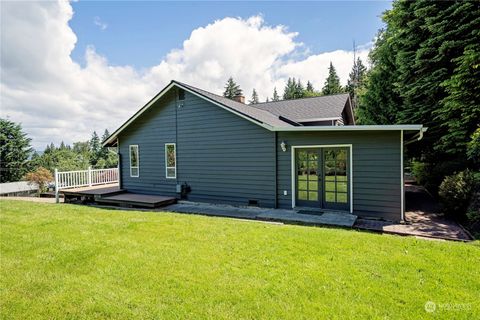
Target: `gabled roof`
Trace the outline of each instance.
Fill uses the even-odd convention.
[[[291,100],[285,100],[255,104],[254,107],[264,110],[276,115],[283,116],[296,122],[300,122],[318,121],[322,119],[327,120],[338,119],[342,118],[342,113],[349,102],[349,93],[341,94],[306,98]]]
[[[180,88],[206,100],[234,114],[260,126],[270,131],[344,131],[367,130],[398,130],[421,131],[425,129],[420,125],[401,125],[379,126],[357,126],[353,125],[339,126],[302,126],[302,122],[338,119],[342,118],[342,113],[344,109],[353,117],[351,106],[348,94],[342,94],[293,100],[284,100],[275,102],[261,103],[253,105],[247,105],[201,89],[173,80],[171,82],[113,133],[103,142],[103,146],[108,146],[115,145],[118,135],[136,119],[147,110],[167,92],[174,87]]]
[[[292,125],[287,122],[280,119],[279,116],[268,111],[257,108],[253,108],[257,105],[250,105],[238,102],[234,100],[218,95],[212,93],[177,81],[172,81],[177,84],[184,89],[190,89],[187,91],[193,92],[210,100],[217,102],[222,105],[263,123],[272,127],[287,127]]]

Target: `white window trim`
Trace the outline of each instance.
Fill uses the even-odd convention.
[[[166,143],[165,146],[165,175],[166,179],[176,179],[177,177],[177,160],[176,147],[176,143]],[[175,166],[173,167],[168,167],[167,164],[167,147],[172,145],[174,146],[175,162]],[[168,174],[168,169],[174,169],[175,174],[174,175],[173,177],[169,177]]]
[[[318,148],[339,147],[345,147],[349,148],[350,160],[349,162],[350,166],[349,170],[350,178],[350,213],[353,213],[353,157],[352,144],[333,144],[331,145],[299,145],[291,146],[291,192],[292,208],[296,208],[296,202],[295,175],[296,171],[295,152],[296,149],[311,148]]]
[[[130,177],[139,177],[140,160],[139,153],[139,149],[138,145],[129,145],[129,151],[130,169]],[[137,166],[135,167],[132,166],[132,148],[133,148],[136,147],[137,149]],[[137,175],[133,175],[132,172],[132,168],[137,168]]]

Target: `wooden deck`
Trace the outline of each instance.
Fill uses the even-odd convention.
[[[110,184],[100,185],[88,187],[83,187],[66,189],[62,189],[58,192],[67,196],[102,196],[111,195],[117,193],[124,192],[124,190],[119,188],[119,185],[115,183],[116,184]]]
[[[120,189],[118,184],[109,184],[105,185],[100,185],[89,187],[84,187],[59,190],[59,193],[63,194],[65,198],[65,202],[89,203],[110,204],[126,207],[141,207],[154,208],[171,204],[176,203],[176,197],[167,197],[163,196],[139,194],[127,192],[126,190]]]
[[[176,203],[176,197],[169,197],[154,195],[137,194],[133,193],[125,192],[114,195],[106,196],[96,199],[96,202],[100,203],[109,204],[117,204],[121,206],[135,207],[145,207],[154,208],[171,204]]]

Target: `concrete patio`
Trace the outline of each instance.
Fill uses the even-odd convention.
[[[241,207],[237,207],[226,205],[219,205],[181,201],[181,202],[162,208],[161,210],[181,213],[200,214],[211,216],[229,217],[234,218],[268,221],[273,221],[296,224],[309,225],[326,225],[352,228],[358,216],[352,214],[337,212],[327,212],[319,214],[301,214],[294,210],[253,208]]]
[[[456,222],[446,218],[441,213],[440,208],[430,194],[422,187],[411,184],[406,184],[406,202],[405,223],[402,224],[383,221],[364,219],[357,219],[354,227],[360,229],[400,235],[405,235],[429,238],[437,239],[461,241],[470,241],[472,238],[469,233]]]

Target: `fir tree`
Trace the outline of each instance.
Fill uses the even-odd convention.
[[[355,101],[358,94],[358,90],[364,86],[365,78],[366,80],[367,68],[363,63],[360,57],[358,57],[353,66],[348,78],[346,90],[350,95],[350,98]]]
[[[274,87],[273,95],[272,100],[273,101],[279,101],[280,99],[279,95],[278,95],[276,87]]]
[[[327,95],[335,94],[344,92],[344,90],[340,83],[340,80],[332,63],[331,61],[330,63],[329,70],[329,74],[322,89],[322,94]]]
[[[315,91],[313,86],[311,82],[309,81],[307,81],[306,91],[310,92],[314,92]]]
[[[97,165],[96,164],[98,160],[101,156],[101,148],[100,139],[96,132],[97,131],[94,131],[91,138],[89,143],[90,147],[91,155],[91,160],[93,165]]]
[[[300,78],[297,83],[295,85],[295,90],[293,99],[299,99],[304,97],[304,94],[305,90],[300,80]]]
[[[295,95],[297,90],[297,86],[295,78],[291,78],[289,77],[287,81],[287,83],[284,89],[283,98],[285,100],[295,99]]]
[[[27,134],[23,132],[21,125],[13,122],[7,119],[0,119],[0,183],[18,181],[28,172],[28,160],[33,150],[30,145],[31,139],[27,137]]]
[[[255,89],[253,89],[251,99],[249,102],[249,104],[255,104],[259,103],[259,98],[257,93]]]
[[[239,85],[235,83],[232,77],[230,77],[227,81],[223,95],[223,96],[227,98],[232,99],[236,96],[242,95],[242,90]]]

